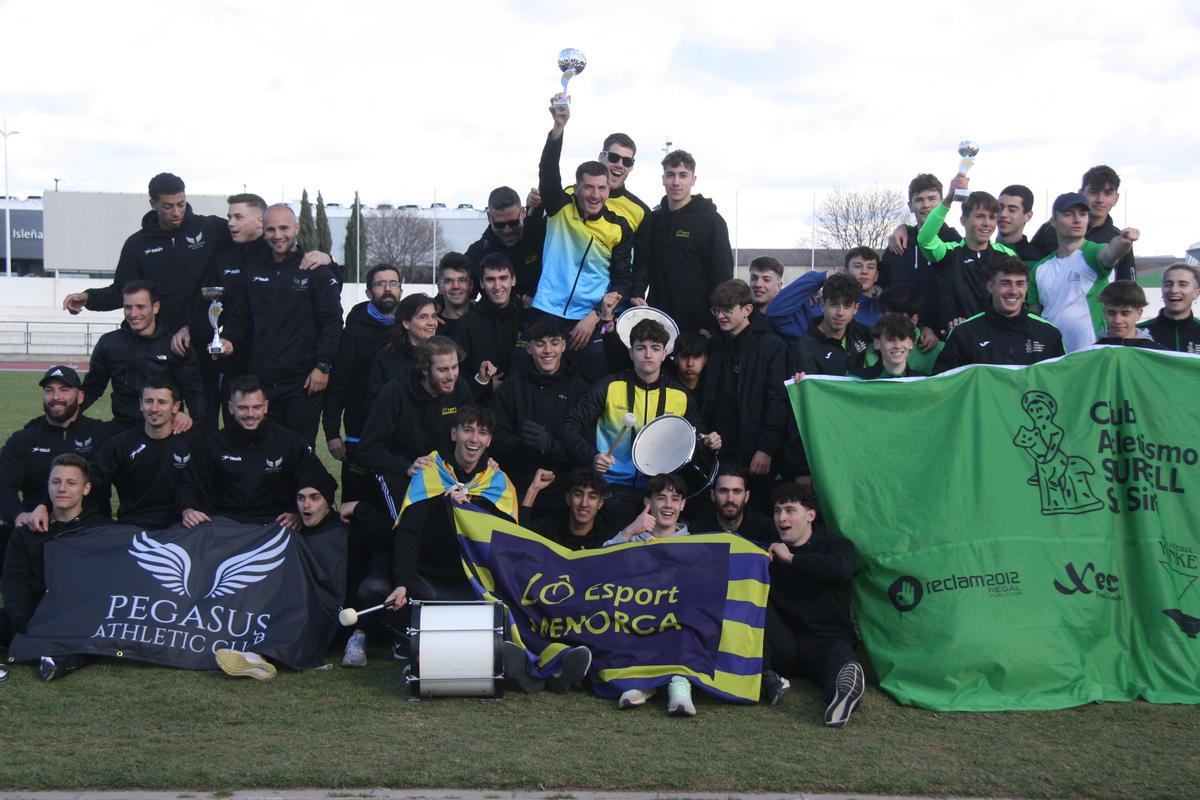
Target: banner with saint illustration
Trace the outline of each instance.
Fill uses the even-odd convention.
[[[1100,701],[1200,702],[1200,416],[1200,357],[1130,348],[1097,347],[1027,368],[970,366],[933,378],[880,381],[813,377],[788,387],[827,524],[853,540],[861,555],[854,600],[865,643],[884,689],[902,703],[943,710],[1053,709]]]

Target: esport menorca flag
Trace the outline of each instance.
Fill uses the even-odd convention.
[[[602,697],[616,697],[628,688],[648,689],[665,685],[674,674],[684,676],[705,692],[728,702],[749,703],[758,701],[762,667],[763,628],[769,583],[767,553],[741,537],[725,533],[701,534],[580,551],[566,549],[510,521],[466,505],[453,507],[464,566],[475,590],[482,599],[501,600],[508,608],[508,636],[526,649],[534,674],[551,674],[561,653],[569,646],[584,645],[591,649],[593,686]]]
[[[1200,703],[1200,356],[1132,348],[1095,347],[1029,367],[969,366],[936,377],[877,381],[813,377],[788,387],[828,526],[854,541],[861,557],[854,598],[862,635],[884,690],[902,703],[943,710],[1054,709],[1101,701]]]
[[[334,635],[346,578],[346,530],[339,526],[311,535],[273,525],[242,524],[219,516],[210,523],[189,530],[178,525],[156,533],[118,524],[92,528],[48,542],[45,549],[46,591],[24,635],[15,636],[8,655],[16,662],[47,655],[84,654],[119,657],[190,669],[216,669],[214,652],[222,647],[256,652],[287,668],[306,669],[320,665]]]

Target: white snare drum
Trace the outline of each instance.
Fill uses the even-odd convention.
[[[631,347],[630,334],[633,328],[637,323],[647,319],[651,319],[660,322],[666,330],[668,335],[668,341],[666,345],[666,352],[669,356],[673,352],[674,344],[679,332],[677,324],[669,315],[659,309],[647,306],[633,306],[624,311],[616,320],[616,331],[619,338],[626,347]]]
[[[632,462],[643,475],[674,474],[682,478],[687,488],[687,497],[693,497],[708,487],[714,479],[719,466],[715,452],[699,446],[696,429],[684,418],[677,415],[663,415],[650,421],[635,436],[632,448]]]
[[[499,603],[487,601],[459,602],[439,602],[413,600],[409,633],[411,644],[411,672],[408,676],[410,690],[415,697],[446,696],[475,696],[494,697],[503,695],[502,643],[505,620],[505,607]]]

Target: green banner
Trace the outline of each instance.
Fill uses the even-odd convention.
[[[933,378],[880,381],[813,377],[788,387],[827,525],[853,540],[861,556],[854,598],[862,635],[884,690],[901,703],[942,710],[1055,709],[1097,701],[1200,702],[1200,365],[1200,356],[1103,346],[1026,368],[971,366]]]

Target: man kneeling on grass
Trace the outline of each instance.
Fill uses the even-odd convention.
[[[663,538],[689,535],[688,528],[680,519],[685,506],[686,485],[677,475],[661,474],[650,478],[646,490],[645,510],[633,522],[605,543],[604,547],[634,542],[644,543]],[[691,684],[685,676],[672,676],[668,684],[668,714],[675,716],[694,716],[696,711],[691,694]],[[622,693],[618,701],[618,708],[625,709],[643,706],[655,690],[630,689]]]
[[[852,541],[826,531],[816,520],[818,513],[817,498],[811,489],[792,482],[776,487],[772,494],[775,524],[781,542],[769,545],[771,585],[766,620],[763,661],[781,675],[805,678],[821,686],[827,703],[824,722],[831,727],[843,727],[860,702],[866,685],[863,669],[855,657],[856,635],[851,616],[850,597],[857,556]]]

